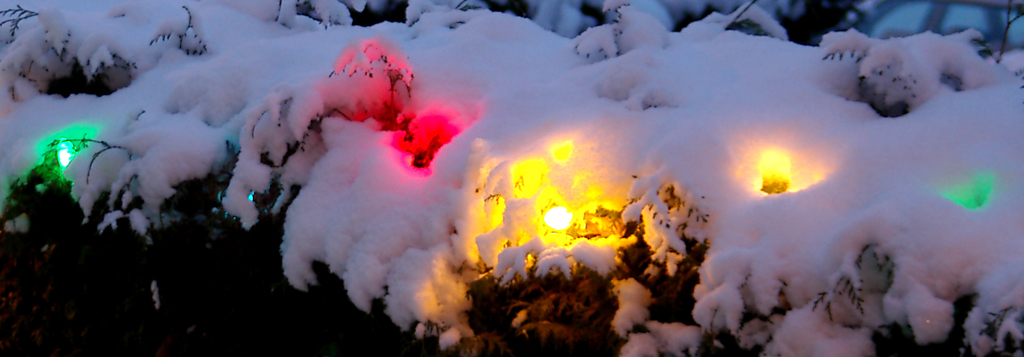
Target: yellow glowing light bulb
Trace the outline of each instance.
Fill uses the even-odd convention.
[[[552,155],[556,161],[561,162],[566,162],[573,152],[574,146],[572,141],[567,141],[557,145],[552,148]]]
[[[759,164],[759,171],[761,172],[762,180],[761,191],[769,194],[773,194],[785,192],[789,189],[791,178],[791,162],[789,157],[782,152],[778,151],[767,151],[762,154]]]
[[[564,207],[560,206],[556,206],[547,211],[544,217],[544,222],[550,227],[556,230],[563,230],[569,227],[569,226],[574,215]]]

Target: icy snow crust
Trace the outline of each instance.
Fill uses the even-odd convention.
[[[86,213],[93,204],[110,205],[107,226],[126,216],[140,233],[174,218],[158,211],[177,183],[209,174],[237,151],[239,157],[223,207],[250,227],[259,217],[247,194],[264,191],[274,182],[303,187],[288,208],[282,250],[284,274],[300,290],[316,282],[310,263],[321,260],[343,279],[354,304],[368,310],[373,299],[383,298],[388,315],[404,329],[429,321],[441,326],[446,347],[473,333],[466,322],[467,285],[486,270],[507,282],[534,265],[543,273],[569,275],[574,263],[605,273],[616,265],[615,248],[627,242],[614,234],[567,243],[541,221],[545,209],[558,204],[578,213],[598,205],[623,211],[624,220],[642,220],[653,257],[672,268],[686,248],[678,233],[711,243],[696,294],[695,326],[646,320],[650,293],[634,279],[616,283],[621,307],[613,329],[629,338],[624,355],[694,352],[702,331],[729,331],[745,346],[764,345],[767,353],[788,356],[871,355],[871,331],[893,322],[910,329],[919,344],[943,341],[953,326],[953,300],[978,294],[965,326],[972,352],[979,355],[1005,348],[1009,337],[1021,341],[1024,306],[1024,160],[1024,121],[1019,78],[977,56],[969,33],[942,37],[931,34],[880,42],[853,33],[831,34],[820,47],[804,47],[776,39],[723,30],[722,15],[675,33],[637,24],[658,20],[646,13],[630,13],[626,21],[592,29],[575,39],[562,38],[525,19],[482,11],[454,11],[439,7],[411,25],[387,23],[371,27],[286,27],[274,21],[272,9],[240,11],[237,2],[138,1],[91,7],[60,7],[41,1],[21,4],[49,14],[23,23],[12,44],[0,45],[3,97],[0,107],[0,186],[4,188],[39,162],[39,143],[57,138],[73,124],[97,127],[96,139],[120,147],[88,160],[102,146],[92,145],[65,171]],[[130,84],[107,96],[74,95],[68,98],[44,95],[16,71],[30,61],[100,60],[81,65],[95,74],[114,56],[133,62]],[[789,192],[771,195],[761,192],[758,161],[767,149],[786,153],[793,163]],[[385,127],[407,121],[414,130],[433,130],[450,136],[426,167],[410,166],[417,141],[401,144],[402,133]],[[205,53],[191,54],[174,40],[151,42],[156,34],[182,28],[183,4],[202,25],[192,32],[207,46]],[[870,107],[872,99],[880,107],[904,101],[910,113],[889,120]],[[545,169],[533,184],[514,174],[527,161]],[[949,190],[969,191],[978,203],[968,208],[947,198]],[[103,190],[124,204],[141,197],[141,209],[96,201]],[[668,184],[687,206],[673,207],[663,197]],[[570,155],[552,155],[552,149],[571,141]],[[56,44],[51,29],[66,31],[67,44]],[[579,47],[587,43],[605,55],[588,57]],[[679,213],[699,208],[700,220]],[[744,322],[744,312],[766,317]],[[981,176],[990,188],[972,188]],[[878,78],[901,78],[900,87]],[[632,333],[633,326],[644,324],[648,332]],[[959,88],[939,78],[957,77]],[[49,56],[61,45],[66,57]],[[286,194],[273,209],[283,211]]]

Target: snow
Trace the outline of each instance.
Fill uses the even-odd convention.
[[[158,311],[160,307],[159,288],[156,280],[152,280],[150,287],[150,289],[152,293],[152,299],[154,303],[154,308]]]
[[[655,321],[648,321],[643,325],[651,332],[643,333],[633,333],[629,334],[627,342],[621,349],[621,356],[669,356],[680,357],[697,355],[703,336],[703,332],[698,326],[688,326],[681,323],[663,323]]]
[[[523,325],[521,323],[525,322],[528,317],[528,315],[527,310],[524,309],[519,311],[511,323],[511,327],[518,328]]]
[[[808,357],[813,356],[836,356],[849,357],[874,355],[874,347],[871,341],[870,329],[862,327],[858,328],[851,328],[831,323],[825,315],[813,312],[811,308],[807,307],[791,311],[776,329],[773,335],[774,339],[766,346],[765,353],[771,355]]]
[[[29,217],[25,214],[21,214],[13,219],[6,221],[3,227],[3,231],[15,233],[24,233],[29,231],[30,225]]]
[[[658,342],[660,351],[672,356],[691,356],[696,354],[703,337],[703,332],[698,326],[688,326],[678,322],[670,323],[663,323],[655,321],[649,321],[644,324]]]
[[[0,197],[6,197],[9,184],[40,162],[39,144],[60,138],[73,124],[95,127],[91,143],[64,171],[84,212],[104,206],[103,229],[125,218],[141,234],[178,218],[159,208],[181,182],[215,173],[236,152],[239,158],[221,203],[246,228],[258,222],[260,210],[247,198],[276,184],[302,187],[296,197],[282,196],[271,212],[286,215],[281,251],[284,274],[298,290],[317,283],[310,264],[320,260],[342,279],[354,305],[368,311],[374,299],[384,300],[387,315],[402,328],[439,336],[443,349],[474,333],[467,323],[467,284],[487,273],[505,282],[548,273],[570,277],[579,265],[604,275],[616,269],[616,249],[633,243],[600,212],[621,211],[625,221],[641,221],[652,258],[673,273],[692,242],[710,244],[695,293],[694,326],[648,319],[649,290],[635,280],[620,280],[615,289],[621,305],[611,328],[628,339],[623,355],[692,354],[704,332],[730,332],[742,345],[785,356],[872,355],[872,332],[894,323],[909,330],[918,344],[943,341],[954,327],[953,301],[976,294],[965,328],[972,353],[980,355],[1007,348],[1008,336],[1020,340],[1024,310],[1024,241],[1020,241],[1024,208],[1021,80],[1006,68],[979,57],[971,42],[977,32],[876,40],[852,31],[827,35],[819,48],[790,44],[759,4],[743,14],[773,36],[752,36],[724,29],[739,13],[713,15],[676,33],[664,21],[705,2],[608,1],[611,23],[593,27],[566,14],[583,2],[564,1],[544,23],[482,10],[455,11],[454,4],[413,1],[409,24],[385,23],[368,28],[346,26],[345,11],[335,2],[314,2],[316,19],[267,2],[115,1],[68,5],[25,0],[22,7],[40,10],[40,18],[25,20],[11,43],[0,46]],[[44,95],[50,81],[71,72],[75,60],[91,77],[111,80],[112,95]],[[786,193],[764,194],[759,162],[767,151],[788,158]],[[564,230],[546,226],[542,214],[561,205],[580,222]],[[382,1],[351,1],[346,6],[380,8]],[[778,6],[798,13],[801,2],[782,2]]]
[[[628,331],[632,330],[633,326],[645,322],[649,317],[648,307],[651,303],[651,293],[642,285],[634,279],[631,278],[619,281],[613,281],[614,286],[613,290],[617,296],[619,307],[615,314],[611,323],[612,327],[619,336],[626,337]]]
[[[644,333],[638,334],[631,334],[629,339],[625,345],[621,348],[621,356],[628,357],[655,357],[659,356],[657,345],[657,341],[650,334]]]

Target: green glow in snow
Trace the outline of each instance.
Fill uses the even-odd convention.
[[[75,123],[61,129],[50,132],[41,137],[36,146],[36,151],[40,160],[39,164],[58,179],[64,179],[63,172],[75,157],[87,144],[87,140],[97,136],[100,130],[99,126],[80,123]]]
[[[980,173],[973,176],[970,181],[964,183],[943,191],[942,196],[968,209],[977,209],[982,207],[989,201],[995,182],[995,175],[991,173]]]
[[[45,157],[48,151],[53,148],[49,145],[55,141],[59,141],[58,154],[59,156],[65,145],[71,149],[67,152],[74,154],[74,149],[79,147],[74,143],[81,139],[88,139],[96,137],[100,130],[100,127],[86,124],[76,123],[57,131],[51,133],[45,136],[37,145],[36,151],[40,157]],[[63,164],[60,166],[67,166]]]

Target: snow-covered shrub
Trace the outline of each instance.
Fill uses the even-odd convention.
[[[627,1],[606,1],[604,11],[613,15],[611,23],[589,28],[574,39],[574,45],[577,53],[591,61],[597,61],[622,55],[636,48],[660,49],[669,45],[668,28],[662,26],[656,18]],[[761,8],[751,3],[726,16],[716,12],[693,24],[696,31],[719,32],[726,30],[733,30],[757,36],[768,36],[785,40],[789,39],[785,29]]]
[[[652,251],[652,260],[665,264],[670,277],[675,273],[677,265],[692,246],[703,243],[706,239],[705,234],[701,229],[707,221],[708,216],[702,210],[688,190],[681,190],[661,174],[647,178],[639,179],[631,189],[630,196],[636,197],[634,202],[624,208],[623,216],[630,220],[643,222],[643,238]]]
[[[338,25],[347,26],[352,25],[353,20],[351,15],[350,8],[358,12],[363,12],[367,5],[368,0],[284,0],[278,2],[278,12],[276,17],[276,21],[287,27],[295,27],[297,24],[296,16],[302,16],[317,21],[321,26],[326,27]],[[381,1],[370,1],[372,5]]]
[[[188,55],[201,55],[208,51],[207,46],[204,40],[203,28],[201,19],[196,15],[186,6],[182,6],[186,13],[187,17],[183,18],[173,18],[166,20],[158,25],[156,32],[150,41],[150,45],[163,41],[172,41],[172,38],[176,39],[177,48],[183,51]]]
[[[657,60],[644,51],[636,51],[631,53],[608,61],[609,70],[602,75],[596,91],[599,97],[621,102],[628,110],[639,111],[660,108],[674,108],[682,104],[678,98],[678,90],[657,80],[658,73],[655,67]]]
[[[1005,267],[998,273],[979,283],[982,293],[976,298],[976,304],[970,312],[964,325],[969,343],[970,351],[976,355],[988,355],[995,354],[1006,355],[1019,354],[1024,348],[1024,315],[1022,307],[1024,300],[1021,281],[1022,275],[1022,265],[1017,263]]]
[[[417,339],[439,353],[564,351],[585,346],[596,353],[698,355],[734,353],[810,356],[834,353],[857,355],[966,344],[979,351],[1014,350],[1018,304],[1008,288],[1019,285],[1011,267],[1024,250],[1018,239],[1022,169],[1019,82],[1007,71],[963,51],[967,43],[936,36],[911,37],[898,42],[846,39],[841,47],[810,47],[727,29],[741,13],[717,16],[672,33],[637,2],[618,7],[619,22],[604,27],[606,35],[566,39],[522,18],[480,10],[425,12],[411,27],[398,23],[307,32],[281,26],[270,16],[225,0],[188,3],[211,50],[193,57],[178,48],[177,36],[148,44],[162,23],[189,33],[183,4],[163,0],[125,2],[97,18],[63,8],[69,24],[88,27],[84,33],[125,30],[122,44],[144,74],[111,96],[37,96],[7,105],[0,126],[0,182],[24,176],[40,157],[33,149],[42,140],[78,144],[79,156],[51,174],[75,183],[69,188],[90,231],[134,233],[147,261],[161,266],[157,279],[138,279],[142,298],[171,319],[166,335],[194,342],[223,331],[211,325],[224,307],[275,288],[306,298],[333,301],[346,311],[337,321],[378,321],[394,339]],[[937,89],[898,121],[864,121],[878,115],[860,99],[860,74],[897,61],[918,82],[927,77]],[[238,278],[205,273],[259,265],[261,282],[244,289],[217,289]],[[4,231],[33,234],[41,220],[19,211],[3,217]],[[771,33],[767,15],[750,6],[747,33]],[[219,258],[226,249],[246,257],[246,238],[259,243],[259,262]],[[857,47],[865,53],[862,59],[822,61],[824,54]],[[74,136],[65,130],[71,124],[96,125],[95,133]],[[15,44],[42,24],[33,17],[23,22]],[[597,50],[589,61],[575,52],[587,37]],[[303,308],[291,315],[313,318],[336,310]],[[869,81],[889,97],[904,95],[875,78]]]
[[[109,33],[88,31],[86,27],[79,27],[69,22],[59,9],[45,9],[38,12],[38,26],[27,28],[15,38],[13,26],[10,33],[14,39],[0,60],[0,84],[4,89],[4,100],[17,102],[29,99],[39,93],[59,94],[65,96],[77,93],[85,93],[97,95],[106,95],[129,84],[135,74],[137,67],[122,43]]]
[[[750,5],[752,1],[734,0],[565,0],[546,1],[542,0],[482,0],[472,1],[450,0],[414,0],[409,2],[406,14],[406,21],[411,24],[417,21],[422,13],[447,9],[486,8],[493,11],[510,13],[531,19],[543,28],[565,37],[572,38],[597,25],[617,22],[620,14],[608,11],[629,4],[633,9],[651,16],[645,19],[671,30],[678,30],[713,13],[733,13]],[[838,25],[856,12],[856,6],[862,1],[854,0],[829,1],[780,0],[761,0],[755,5],[764,10],[764,15],[785,26],[790,37],[795,41],[806,44],[815,44],[822,34]],[[754,24],[744,21],[739,26]]]
[[[654,290],[656,314],[663,322],[686,321],[693,304],[692,298],[687,309],[685,302],[696,283],[696,268],[703,257],[703,237],[701,230],[708,217],[698,209],[700,200],[664,173],[635,180],[631,191],[628,184],[612,188],[607,187],[613,181],[579,174],[579,167],[569,170],[558,159],[558,148],[570,147],[556,143],[554,161],[533,153],[523,154],[521,160],[494,161],[484,165],[477,186],[470,187],[479,206],[470,206],[471,210],[483,214],[478,220],[487,222],[477,229],[459,228],[460,233],[474,236],[484,271],[490,270],[495,277],[508,284],[537,284],[537,278],[562,275],[575,280],[579,266],[603,275],[609,272],[618,279],[632,278],[659,289]],[[578,226],[569,227],[564,238],[538,221],[551,206],[576,207],[574,215],[583,215],[586,227],[610,227],[605,231],[595,229],[600,234],[585,239]],[[594,192],[617,192],[622,195],[583,196],[580,188],[589,185],[603,188]],[[618,223],[624,208],[630,224],[599,224],[602,218]],[[511,314],[506,317],[511,321],[530,321],[531,317],[516,318]],[[612,259],[601,259],[606,250]],[[583,161],[588,156],[581,153]]]
[[[104,220],[131,217],[133,229],[144,235],[151,225],[160,227],[175,220],[177,215],[161,208],[165,201],[176,193],[175,186],[187,180],[202,177],[224,163],[232,151],[223,138],[223,132],[197,119],[183,119],[169,126],[161,125],[169,114],[141,112],[137,115],[129,118],[125,135],[113,140],[102,141],[99,145],[89,145],[78,154],[91,160],[73,160],[67,170],[67,174],[89,178],[72,187],[72,191],[78,199],[83,211],[92,212],[95,204],[108,193]]]
[[[600,10],[603,2],[592,0],[561,0],[547,1],[525,0],[495,0],[490,1],[484,1],[492,11],[508,11],[531,19],[541,27],[565,37],[574,37],[588,28],[605,22]]]
[[[265,213],[288,214],[282,247],[284,272],[293,286],[304,290],[319,282],[309,267],[316,261],[327,262],[333,272],[349,279],[356,279],[348,289],[351,299],[361,310],[370,311],[375,301],[385,301],[387,314],[403,329],[412,328],[416,322],[429,323],[438,328],[442,347],[453,345],[463,336],[473,336],[460,313],[469,307],[462,278],[450,271],[456,260],[449,251],[414,243],[398,243],[382,248],[364,243],[366,254],[352,255],[349,263],[334,254],[342,251],[322,251],[316,244],[340,244],[332,241],[333,224],[324,226],[320,215],[308,210],[325,203],[318,200],[329,199],[336,204],[346,204],[344,199],[330,198],[333,194],[362,195],[370,184],[374,190],[404,190],[396,184],[393,188],[380,182],[352,182],[344,175],[339,176],[332,165],[355,165],[367,151],[381,146],[401,156],[401,169],[419,176],[428,175],[435,155],[458,131],[453,112],[442,108],[425,108],[415,101],[414,73],[401,46],[384,34],[373,37],[352,39],[341,51],[329,76],[315,80],[307,87],[279,86],[257,105],[252,106],[243,113],[244,123],[241,127],[239,159],[223,200],[226,211],[239,217],[243,227],[253,227]],[[342,231],[352,228],[350,245],[367,235],[369,240],[401,238],[408,234],[422,234],[424,240],[448,236],[440,233],[451,229],[438,221],[432,229],[393,223],[388,215],[357,220],[380,220],[380,232],[364,230],[355,224],[341,226]],[[278,188],[282,193],[268,210],[261,209],[246,197]],[[362,203],[396,205],[398,217],[423,215],[392,200]],[[364,269],[392,269],[379,266],[394,261],[404,262],[383,275],[363,276]],[[357,206],[343,209],[356,216],[364,214]],[[300,196],[293,196],[290,188],[303,186]],[[285,211],[282,205],[293,198],[296,202]],[[392,158],[379,160],[388,165]]]
[[[643,47],[662,48],[666,46],[668,42],[667,28],[651,15],[635,7],[628,2],[614,1],[607,1],[603,9],[604,13],[613,13],[613,19],[611,23],[589,28],[574,39],[576,52],[592,61],[599,61],[606,58],[616,57],[636,48]]]
[[[1000,75],[982,56],[986,49],[981,34],[973,30],[945,36],[927,33],[905,38],[897,38],[882,40],[872,39],[854,30],[841,33],[831,33],[824,38],[821,45],[825,52],[824,60],[834,62],[835,75],[829,78],[836,94],[851,100],[867,103],[883,117],[898,117],[918,108],[941,91],[960,91],[977,89],[997,82]]]
[[[697,272],[708,246],[699,230],[708,218],[700,209],[695,197],[662,174],[636,179],[625,211],[606,208],[584,209],[582,222],[567,229],[563,240],[551,236],[549,229],[518,231],[510,228],[530,224],[523,220],[535,207],[545,212],[552,198],[559,204],[565,204],[542,183],[558,177],[519,178],[504,199],[501,194],[505,179],[492,172],[489,182],[474,195],[483,201],[490,231],[477,237],[483,269],[492,273],[470,283],[469,295],[474,307],[467,313],[476,336],[464,341],[464,347],[491,355],[526,350],[586,354],[622,349],[620,353],[629,354],[631,341],[653,336],[652,351],[675,355],[707,353],[715,349],[689,316],[694,303],[692,292],[698,281]],[[596,259],[604,248],[610,252],[611,260]],[[486,252],[492,249],[501,251],[495,258]],[[494,168],[500,172],[510,167],[499,164]],[[494,240],[503,240],[503,247],[495,247]],[[536,199],[529,191],[538,191]]]
[[[240,138],[241,154],[235,176],[228,190],[225,205],[229,212],[240,216],[245,226],[254,225],[257,213],[250,202],[245,200],[249,192],[263,192],[269,188],[272,177],[278,177],[285,188],[307,182],[310,168],[324,153],[321,134],[324,120],[344,120],[358,122],[372,120],[380,130],[395,132],[395,145],[411,154],[410,165],[421,168],[427,167],[439,147],[451,140],[451,130],[445,122],[435,120],[431,115],[415,118],[413,113],[404,112],[406,102],[410,99],[413,74],[400,47],[387,37],[379,36],[374,38],[354,41],[344,49],[337,59],[330,77],[317,82],[311,90],[303,91],[282,87],[264,99],[264,103],[249,110]],[[281,197],[281,203],[291,198],[287,194]],[[281,204],[276,204],[274,212],[278,212]]]
[[[677,29],[684,27],[690,23],[704,18],[715,12],[726,13],[733,13],[744,8],[752,3],[757,7],[764,10],[766,15],[785,27],[786,37],[797,43],[814,45],[821,35],[833,29],[838,25],[844,25],[848,28],[850,23],[844,23],[859,12],[857,6],[865,1],[858,0],[818,1],[796,0],[761,0],[757,1],[735,0],[659,0],[670,15]]]
[[[411,25],[417,22],[424,13],[457,10],[487,9],[497,12],[506,12],[531,19],[545,29],[566,37],[574,37],[589,27],[596,25],[603,22],[600,10],[601,5],[600,1],[585,0],[563,0],[541,1],[507,0],[410,0],[406,8],[405,15],[406,23]]]
[[[213,0],[215,2],[239,11],[259,20],[271,23],[275,22],[287,28],[308,31],[322,30],[335,26],[370,26],[384,21],[403,22],[405,18],[406,0],[251,0]]]

